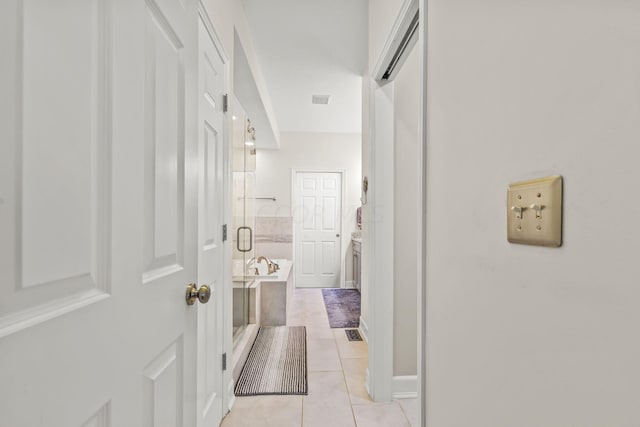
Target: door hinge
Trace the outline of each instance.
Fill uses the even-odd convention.
[[[227,353],[223,353],[222,356],[222,370],[225,371],[227,370]]]
[[[223,97],[223,112],[227,112],[228,110],[228,94],[224,94]]]
[[[223,224],[222,229],[222,240],[223,242],[227,240],[227,224]]]

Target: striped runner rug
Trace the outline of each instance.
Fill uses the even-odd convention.
[[[306,330],[304,326],[289,327],[285,326],[262,326],[259,331],[237,382],[235,389],[235,396],[274,395],[308,395],[306,356]]]

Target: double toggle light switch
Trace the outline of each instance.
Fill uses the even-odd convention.
[[[557,247],[562,244],[562,176],[552,176],[543,178],[514,183],[509,186],[508,192],[507,233],[508,241],[513,243]]]
[[[544,207],[544,205],[533,204],[528,208],[520,206],[513,206],[512,205],[511,210],[515,212],[517,220],[518,219],[522,219],[523,217],[523,213],[526,209],[530,209],[534,211],[535,211],[535,217],[539,219],[542,218],[542,210]]]

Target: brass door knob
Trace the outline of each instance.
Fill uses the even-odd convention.
[[[196,284],[192,283],[187,286],[186,293],[186,301],[187,305],[194,305],[197,299],[200,303],[205,304],[209,301],[211,294],[211,289],[206,285],[202,285],[199,290]]]

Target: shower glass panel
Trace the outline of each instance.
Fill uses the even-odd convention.
[[[248,324],[252,322],[250,315],[250,288],[254,281],[245,278],[248,269],[248,265],[255,256],[254,243],[255,214],[254,209],[255,167],[255,150],[245,144],[247,119],[240,105],[236,102],[234,112],[233,153],[232,157],[233,167],[232,177],[233,187],[233,226],[232,230],[233,248],[232,266],[233,282],[233,334],[234,342],[242,336]]]

